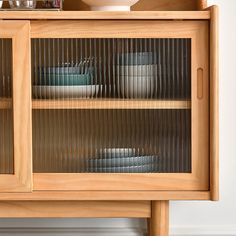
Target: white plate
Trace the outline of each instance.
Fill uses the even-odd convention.
[[[114,158],[99,158],[89,159],[88,162],[89,167],[93,168],[93,169],[97,167],[98,168],[120,167],[140,166],[145,165],[156,164],[157,162],[157,157],[153,156],[140,156],[126,157],[118,156]]]
[[[100,86],[98,85],[89,85],[85,86],[33,86],[33,94],[35,98],[45,98],[49,99],[54,98],[90,98],[95,96],[98,92]]]
[[[123,167],[113,167],[99,168],[90,168],[89,167],[88,172],[99,173],[152,173],[157,172],[157,168],[158,168],[156,164],[150,164],[146,165],[135,166]]]

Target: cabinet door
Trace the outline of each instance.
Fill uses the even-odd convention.
[[[26,192],[31,191],[32,177],[31,142],[31,98],[30,67],[30,40],[29,29],[30,25],[28,21],[0,21],[0,192]]]
[[[209,190],[209,90],[208,57],[209,50],[208,39],[208,22],[204,21],[62,21],[52,22],[39,21],[31,23],[32,48],[33,114],[33,181],[35,190]]]

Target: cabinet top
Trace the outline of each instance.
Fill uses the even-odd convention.
[[[78,20],[143,20],[147,19],[148,20],[153,19],[151,20],[156,20],[160,19],[160,20],[191,19],[210,19],[210,13],[209,9],[204,11],[142,11],[120,12],[104,12],[82,11],[61,11],[57,12],[51,11],[0,11],[0,19],[18,20]]]

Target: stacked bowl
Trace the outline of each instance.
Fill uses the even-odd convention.
[[[157,156],[149,155],[137,155],[137,150],[134,148],[104,148],[99,150],[95,158],[89,158],[87,164],[87,171],[90,173],[150,173],[157,172],[158,168],[157,164],[158,159]]]
[[[123,98],[150,98],[153,96],[155,84],[155,80],[157,72],[157,64],[154,64],[154,57],[152,52],[136,52],[134,53],[124,53],[119,56],[119,63],[117,66],[118,87],[118,91]]]
[[[89,98],[93,97],[98,90],[100,85],[93,85],[93,75],[94,67],[90,66],[88,62],[77,65],[71,63],[67,63],[57,67],[46,67],[38,68],[38,72],[37,81],[35,86],[33,86],[33,93],[36,98]]]

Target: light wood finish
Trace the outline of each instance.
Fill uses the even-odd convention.
[[[6,201],[4,202],[0,202],[0,217],[9,218],[17,217],[18,218],[50,218],[54,217],[59,218],[74,217],[89,218],[93,217],[98,218],[119,218],[123,217],[138,218],[148,218],[151,216],[150,201],[32,201],[28,201],[24,202],[20,201]]]
[[[209,27],[207,22],[204,22],[203,21],[196,38],[192,38],[192,82],[191,80],[192,92],[191,96],[192,98],[192,107],[191,122],[192,126],[191,130],[192,136],[192,167],[193,171],[197,170],[196,171],[197,178],[205,184],[205,187],[207,184],[209,189],[209,128],[209,68]],[[202,86],[201,99],[198,98],[198,93],[199,89],[198,84],[198,73],[199,67],[202,72]]]
[[[201,39],[202,35],[198,34],[204,31],[207,24],[207,22],[201,21],[156,21],[149,20],[137,21],[122,21],[118,20],[114,21],[95,21],[91,20],[77,21],[58,21],[53,20],[51,21],[31,21],[31,37],[34,38],[157,38],[193,38],[193,37]],[[197,54],[200,51],[196,51]],[[199,48],[200,46],[198,42]],[[149,30],[154,29],[156,30]]]
[[[206,0],[157,0],[141,0],[133,6],[130,8],[134,11],[148,11],[153,10],[157,11],[166,10],[182,11],[187,10],[195,10],[199,9],[199,6],[202,6],[205,1]],[[84,3],[80,0],[66,0],[64,4],[64,9],[69,10],[81,10],[79,11],[90,10],[89,6]]]
[[[36,20],[40,19],[43,20],[47,19],[62,20],[93,20],[91,19],[98,20],[116,20],[114,19],[123,20],[138,20],[151,19],[149,20],[168,19],[210,19],[210,12],[208,11],[165,11],[161,12],[153,11],[145,12],[147,11],[133,12],[101,12],[83,11],[77,12],[79,11],[64,11],[60,12],[44,11],[9,11],[11,12],[4,11],[0,11],[0,19],[23,19]]]
[[[218,76],[219,78],[218,71],[219,66],[218,57],[219,59],[218,50],[218,7],[214,5],[211,9],[211,14],[212,16],[210,24],[210,55],[210,179],[211,199],[217,201],[215,200],[219,200],[219,97],[218,99],[219,93],[219,81]]]
[[[32,141],[31,134],[32,130],[31,125],[31,94],[30,71],[30,25],[29,21],[0,21],[0,38],[12,38],[13,64],[13,125],[14,129],[13,133],[14,163],[14,175],[0,175],[0,192],[26,192],[31,191],[32,185],[32,170],[31,139]]]
[[[133,37],[176,38],[190,38],[192,41],[192,99],[191,103],[192,113],[192,173],[178,174],[108,174],[74,174],[70,173],[66,174],[34,174],[34,189],[39,190],[127,190],[196,190],[200,190],[204,191],[209,190],[209,132],[209,118],[208,69],[208,22],[202,21],[179,21],[175,22],[165,21],[121,21],[98,21],[95,25],[94,21],[54,21],[46,22],[42,21],[32,22],[32,37],[93,37]],[[203,97],[200,101],[197,96],[197,72],[198,68],[202,68],[204,72],[203,91]]]
[[[11,109],[12,107],[12,99],[5,98],[7,99],[0,99],[0,109]]]
[[[198,10],[202,10],[207,8],[207,0],[202,0],[198,1]]]
[[[48,191],[53,190],[57,191],[64,190],[79,190],[88,191],[90,190],[95,191],[104,190],[102,191],[129,190],[167,190],[177,191],[184,190],[188,191],[195,190],[208,190],[209,186],[207,180],[201,178],[206,177],[197,173],[199,170],[194,168],[192,173],[175,174],[161,173],[151,174],[149,173],[145,174],[139,173],[141,174],[96,174],[88,173],[79,174],[69,173],[51,174],[53,173],[45,174],[34,174],[33,182],[34,186],[34,190],[42,191],[44,190]]]
[[[168,236],[169,234],[169,201],[152,201],[151,206],[151,210],[150,229],[150,236]]]
[[[17,201],[15,200],[24,201],[72,201],[79,200],[83,201],[85,200],[102,201],[107,200],[107,201],[111,200],[115,201],[140,200],[184,200],[210,200],[210,191],[34,191],[31,193],[0,193],[0,201]]]
[[[83,100],[62,100],[61,101],[55,100],[34,100],[32,105],[34,109],[191,109],[191,101],[178,101],[144,100],[130,100],[112,99],[114,100],[94,99]]]

